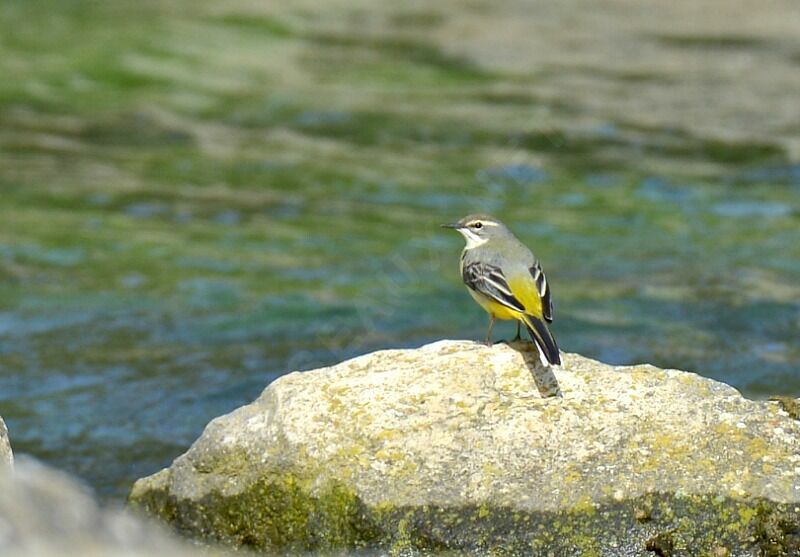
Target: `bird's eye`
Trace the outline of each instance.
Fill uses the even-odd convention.
[[[483,226],[481,222],[480,221],[473,224],[473,226],[474,228],[479,229]]]

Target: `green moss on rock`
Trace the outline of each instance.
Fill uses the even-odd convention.
[[[215,492],[196,501],[180,500],[159,488],[132,494],[131,504],[170,523],[176,530],[192,538],[262,551],[329,551],[359,548],[380,549],[394,555],[445,552],[452,555],[527,555],[547,552],[565,556],[644,555],[682,556],[695,555],[716,555],[735,547],[738,555],[769,556],[796,556],[800,550],[800,516],[794,507],[759,499],[738,499],[707,495],[697,496],[651,493],[634,499],[582,506],[559,512],[538,512],[486,505],[447,508],[434,506],[402,507],[365,505],[350,488],[335,484],[316,490],[311,482],[289,474],[275,474],[260,480],[241,493],[225,496]]]
[[[160,518],[169,523],[179,532],[191,537],[234,546],[261,549],[295,548],[305,550],[321,550],[340,547],[358,547],[371,542],[375,536],[363,508],[353,491],[339,485],[331,485],[313,494],[311,482],[289,473],[283,474],[275,473],[261,478],[239,493],[227,495],[214,491],[198,500],[179,499],[169,494],[168,490],[160,488],[132,492],[130,499],[132,506]]]

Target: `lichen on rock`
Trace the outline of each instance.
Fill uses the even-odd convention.
[[[560,555],[648,555],[647,545],[668,547],[673,555],[709,553],[723,547],[734,555],[757,555],[783,531],[786,546],[793,538],[792,524],[800,498],[800,424],[774,403],[746,400],[733,387],[690,373],[647,366],[613,367],[573,354],[564,354],[564,367],[554,371],[562,397],[544,398],[537,387],[529,344],[485,346],[469,342],[443,341],[413,350],[389,350],[368,354],[328,368],[286,375],[271,384],[256,401],[210,423],[201,438],[169,468],[136,483],[130,497],[131,504],[163,519],[190,536],[258,549],[368,547],[504,552],[556,551]]]

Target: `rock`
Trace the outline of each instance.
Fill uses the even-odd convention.
[[[785,396],[776,396],[769,399],[772,401],[778,402],[783,410],[786,411],[789,416],[796,420],[800,419],[800,399],[797,399]]]
[[[8,436],[8,430],[1,416],[0,418],[0,470],[4,467],[13,465],[13,455]]]
[[[19,459],[13,474],[0,474],[0,554],[4,557],[71,557],[122,556],[131,557],[165,555],[180,557],[201,556],[210,557],[214,554],[196,550],[175,539],[161,528],[123,510],[100,509],[88,492],[67,476],[28,459]]]
[[[652,555],[653,550],[688,556],[729,550],[732,555],[758,555],[800,546],[800,425],[775,403],[746,400],[732,387],[691,373],[648,366],[614,367],[573,354],[564,354],[564,366],[548,378],[528,344],[486,346],[464,341],[443,341],[417,349],[379,351],[328,368],[286,375],[272,383],[255,402],[212,421],[194,445],[168,468],[136,483],[130,496],[131,504],[159,517],[189,536],[260,549],[326,549],[340,547],[375,547],[394,550],[445,549],[476,553],[512,552],[560,555]],[[542,396],[559,390],[561,397]]]

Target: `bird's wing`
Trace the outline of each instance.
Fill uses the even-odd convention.
[[[538,295],[541,301],[542,315],[547,322],[553,322],[553,306],[551,296],[550,288],[545,275],[538,261],[537,261],[529,269],[529,273],[533,278]]]
[[[502,271],[499,267],[490,264],[482,263],[471,263],[464,265],[462,272],[462,276],[466,285],[473,290],[478,292],[515,311],[524,313],[526,309],[525,305],[514,295]]]

